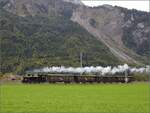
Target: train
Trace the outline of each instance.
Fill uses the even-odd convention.
[[[31,72],[30,73],[26,73],[23,77],[22,82],[25,83],[114,83],[112,82],[119,83],[128,83],[134,81],[133,76],[129,75],[124,74],[126,73],[121,74],[109,75],[101,76],[103,75],[93,74],[92,73],[90,74],[71,73],[43,73],[37,72],[39,73]]]

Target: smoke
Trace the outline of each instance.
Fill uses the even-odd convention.
[[[144,69],[144,67],[138,68],[132,68],[130,69],[131,73],[150,73],[150,66],[146,66]]]
[[[148,66],[140,68],[134,68],[136,67],[132,68],[130,67],[126,64],[122,65],[119,65],[116,67],[107,66],[107,67],[98,66],[94,67],[95,66],[85,67],[78,67],[76,68],[72,67],[68,67],[68,68],[63,66],[59,67],[47,67],[40,69],[36,69],[32,71],[34,72],[38,72],[53,73],[82,73],[80,74],[84,73],[88,74],[93,73],[98,73],[102,75],[110,74],[113,75],[117,73],[123,73],[127,71],[131,73],[150,73],[150,66]]]

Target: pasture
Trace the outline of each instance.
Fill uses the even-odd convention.
[[[115,84],[2,84],[0,87],[0,109],[1,113],[149,113],[150,111],[150,106],[149,108],[150,102],[150,97],[149,93],[150,93],[149,83],[137,83],[121,84],[117,84],[113,83]]]

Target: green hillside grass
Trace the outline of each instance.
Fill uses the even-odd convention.
[[[40,113],[56,113],[60,112],[65,113],[116,113],[148,113],[150,112],[149,105],[150,105],[149,98],[150,98],[149,93],[149,83],[131,83],[129,84],[88,84],[84,85],[80,84],[67,84],[69,85],[61,84],[35,84],[31,85],[25,84],[13,84],[1,85],[1,102],[0,106],[1,110],[2,113],[35,113],[33,112]]]

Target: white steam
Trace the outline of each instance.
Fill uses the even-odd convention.
[[[34,72],[39,72],[54,73],[84,73],[88,74],[93,73],[98,73],[102,75],[110,74],[113,75],[117,73],[123,73],[127,71],[129,71],[131,73],[150,73],[150,66],[148,66],[140,68],[132,68],[130,67],[126,64],[122,65],[118,65],[117,67],[106,66],[108,67],[96,66],[97,67],[92,66],[88,67],[78,67],[76,68],[72,67],[68,67],[68,68],[63,66],[59,67],[47,67],[40,69],[36,69],[32,71]]]
[[[132,68],[130,69],[131,73],[145,73],[143,72],[148,73],[150,73],[150,66],[145,66],[147,67],[137,68]]]

